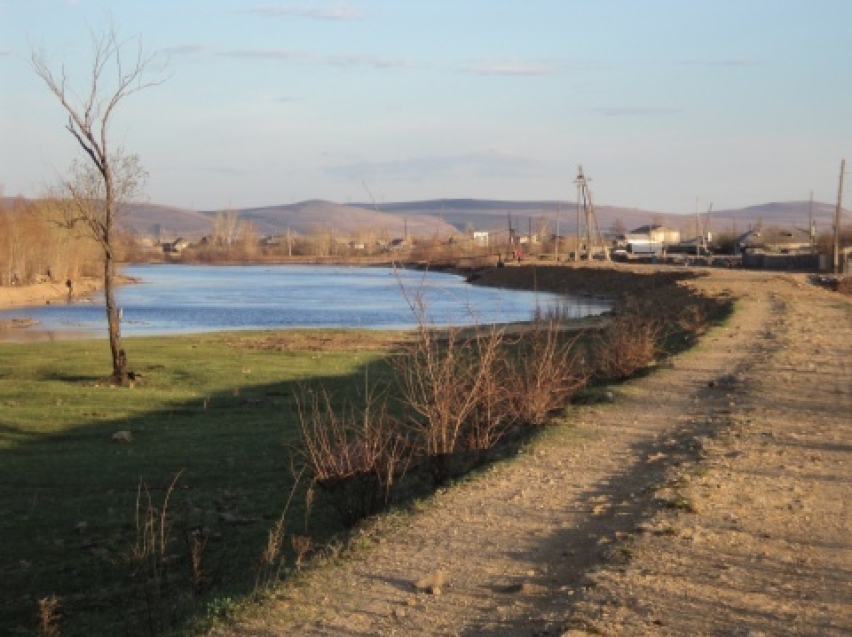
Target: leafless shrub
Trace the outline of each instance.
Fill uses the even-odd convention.
[[[836,291],[848,295],[852,295],[852,277],[847,276],[838,280],[836,284]]]
[[[502,435],[508,410],[503,387],[498,378],[504,331],[499,327],[462,329],[458,328],[433,329],[421,320],[414,340],[394,361],[402,400],[410,411],[409,426],[414,430],[431,467],[434,481],[441,483],[451,476],[450,463],[454,454],[466,450],[481,450],[493,445]]]
[[[295,554],[295,564],[297,571],[300,571],[304,563],[306,556],[313,550],[313,542],[310,536],[294,534],[291,537],[291,544]]]
[[[136,508],[136,540],[131,549],[130,559],[133,570],[132,577],[138,581],[142,590],[147,612],[148,628],[152,634],[157,634],[174,620],[176,599],[173,579],[170,575],[170,566],[176,559],[168,553],[172,530],[172,523],[169,517],[169,502],[180,475],[178,472],[167,489],[160,507],[156,506],[146,485],[140,483],[137,491]],[[198,556],[200,570],[200,552]]]
[[[659,322],[653,318],[633,311],[625,311],[612,317],[601,330],[594,335],[589,354],[593,376],[600,380],[623,380],[652,363],[658,355],[661,330]]]
[[[577,346],[580,335],[566,336],[557,320],[537,320],[532,323],[529,331],[521,338],[516,354],[508,359],[507,366],[508,370],[505,386],[511,389],[511,400],[516,420],[522,423],[536,426],[545,424],[551,414],[569,403],[571,397],[586,384],[587,378],[581,362],[582,353]]]
[[[505,361],[507,341],[504,330],[494,327],[490,327],[478,336],[476,342],[471,344],[479,363],[477,373],[480,377],[475,385],[478,389],[473,408],[465,425],[463,444],[464,449],[482,454],[494,448],[503,438],[515,423],[512,401],[513,389],[508,382]]]
[[[368,389],[363,407],[347,404],[337,407],[328,392],[323,389],[316,391],[304,390],[299,403],[301,442],[297,452],[303,459],[316,484],[332,496],[333,502],[345,523],[349,524],[379,510],[389,502],[394,484],[406,471],[410,458],[410,447],[398,424],[388,413],[386,400]]]
[[[255,593],[264,588],[277,583],[284,563],[283,547],[285,536],[285,522],[293,498],[299,489],[301,483],[303,471],[299,471],[292,487],[285,507],[279,518],[267,534],[267,542],[260,559],[256,573],[255,584]],[[306,516],[308,516],[312,505],[313,491],[310,487],[306,494]],[[300,568],[304,553],[297,553],[297,568]],[[310,537],[306,539],[310,544]]]
[[[204,594],[206,579],[202,566],[202,556],[208,540],[209,535],[203,527],[194,529],[189,534],[189,541],[190,573],[194,594],[199,595]]]
[[[267,538],[267,543],[262,553],[256,573],[255,586],[256,591],[273,582],[277,581],[282,565],[282,551],[285,534],[285,515],[281,515],[272,528],[268,531]]]
[[[60,634],[59,623],[60,616],[59,611],[59,599],[54,595],[38,600],[39,610],[39,637],[59,637]]]

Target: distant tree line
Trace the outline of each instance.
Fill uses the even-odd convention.
[[[61,281],[97,275],[102,267],[98,247],[88,234],[82,231],[63,227],[59,202],[52,200],[27,200],[19,198],[10,201],[0,198],[0,285],[5,286],[30,284],[48,280]]]

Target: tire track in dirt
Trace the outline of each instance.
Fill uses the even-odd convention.
[[[623,569],[605,569],[591,577],[595,584],[576,609],[570,625],[608,635],[725,635],[737,636],[800,635],[842,636],[852,634],[852,530],[849,523],[852,504],[852,306],[832,294],[775,281],[765,293],[773,309],[771,321],[762,330],[753,356],[738,371],[741,389],[724,426],[702,440],[701,461],[670,476],[676,497],[687,502],[696,513],[660,512],[648,527],[652,532],[629,544],[632,559]]]

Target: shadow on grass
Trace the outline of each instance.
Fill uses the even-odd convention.
[[[0,414],[0,558],[0,633],[33,634],[37,629],[39,601],[54,595],[59,599],[57,621],[63,635],[159,635],[232,612],[236,604],[294,569],[293,536],[309,536],[316,547],[347,531],[331,497],[317,489],[308,503],[305,484],[297,485],[292,446],[299,440],[299,397],[307,387],[323,387],[341,400],[358,401],[367,375],[372,383],[390,383],[389,347],[367,355],[332,352],[282,352],[241,337],[178,337],[158,340],[127,340],[143,382],[134,388],[111,388],[94,374],[66,372],[59,361],[47,372],[32,372],[24,378],[0,381],[0,397],[13,390],[31,396]],[[536,430],[528,428],[515,432],[495,451],[455,454],[447,459],[452,479],[486,463],[515,455]],[[392,493],[391,504],[400,505],[433,492],[435,487],[428,461],[410,468]],[[162,543],[163,559],[139,560],[141,529],[149,512],[156,522],[166,509],[166,524],[157,539]],[[260,567],[271,533],[283,513],[285,520],[278,547],[286,561]],[[218,391],[206,391],[214,364],[225,367]],[[79,361],[82,344],[62,343],[67,360]],[[116,432],[129,432],[131,442],[115,442]],[[48,345],[32,356],[56,356]],[[277,376],[287,379],[258,383],[255,377]],[[168,368],[158,361],[164,356],[176,356]],[[106,359],[91,361],[99,369]]]
[[[372,380],[387,374],[380,360],[361,365],[339,356],[278,382],[255,382],[243,358],[262,361],[265,376],[275,376],[275,365],[286,368],[289,358],[277,352],[233,351],[230,388],[204,392],[205,362],[183,352],[187,338],[170,340],[180,361],[166,379],[162,364],[146,365],[145,346],[127,339],[145,383],[132,389],[107,387],[97,375],[64,371],[63,361],[52,361],[53,370],[41,376],[35,373],[23,380],[9,377],[0,381],[0,404],[4,393],[28,388],[31,398],[9,401],[0,416],[0,598],[0,631],[4,634],[35,634],[38,624],[39,600],[54,595],[59,599],[57,622],[63,635],[121,634],[128,635],[162,634],[210,611],[221,612],[256,588],[260,561],[271,529],[286,510],[283,551],[291,556],[290,535],[309,535],[319,543],[344,530],[334,512],[321,496],[308,512],[303,492],[297,491],[287,507],[295,480],[288,448],[298,436],[297,395],[303,383],[319,384],[343,395],[362,385],[367,366]],[[137,506],[147,509],[147,496],[156,514],[167,507],[167,531],[162,536],[165,557],[156,572],[133,556],[139,538]],[[60,345],[71,360],[82,347],[70,342]],[[131,442],[114,442],[113,435],[120,430],[130,432]],[[177,384],[196,382],[195,391],[178,390]],[[165,497],[172,482],[179,475],[166,505]],[[311,356],[293,355],[302,363]],[[278,576],[278,567],[263,577]]]

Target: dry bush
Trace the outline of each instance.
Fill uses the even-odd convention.
[[[659,341],[661,333],[659,322],[652,317],[632,311],[627,311],[612,317],[601,330],[596,333],[592,339],[588,357],[591,362],[591,374],[595,379],[603,381],[612,380],[623,380],[652,363],[659,354]]]
[[[840,293],[848,295],[852,295],[852,277],[845,277],[841,278],[837,281],[835,289]]]
[[[394,361],[402,401],[410,411],[409,426],[413,429],[428,460],[434,481],[439,484],[451,477],[451,461],[454,454],[473,449],[480,450],[497,442],[505,425],[503,412],[508,413],[503,384],[498,380],[504,331],[496,327],[484,328],[434,330],[421,321],[415,339]]]
[[[514,412],[512,400],[513,389],[507,379],[505,360],[508,343],[503,329],[495,326],[487,328],[478,328],[480,333],[467,346],[472,350],[475,368],[469,371],[475,376],[475,382],[470,383],[476,393],[472,395],[473,405],[464,427],[463,447],[465,451],[486,452],[495,447],[515,424]]]
[[[261,555],[255,578],[255,592],[278,581],[283,562],[282,552],[285,533],[285,514],[282,514],[267,534],[267,543]]]
[[[147,486],[140,484],[137,492],[136,509],[136,540],[131,549],[130,560],[132,568],[131,577],[137,581],[141,589],[146,610],[148,628],[151,634],[158,634],[175,622],[177,599],[174,574],[170,572],[172,563],[176,560],[175,556],[169,554],[173,525],[169,517],[169,502],[180,474],[177,474],[167,489],[159,508],[154,504]]]
[[[539,426],[544,424],[553,412],[567,405],[574,394],[585,386],[588,378],[582,364],[582,353],[577,346],[580,338],[579,334],[567,337],[556,320],[536,320],[531,325],[531,330],[520,340],[518,354],[508,360],[505,386],[511,389],[511,399],[516,419],[519,423]]]
[[[267,542],[261,554],[255,577],[255,592],[274,586],[279,582],[281,572],[284,566],[285,558],[283,547],[286,535],[285,522],[294,496],[299,490],[304,469],[297,474],[283,511],[277,521],[267,533]],[[312,547],[312,542],[310,536],[291,535],[293,548],[296,554],[295,567],[300,570],[305,557]],[[312,507],[314,490],[309,487],[305,494],[305,525],[307,529],[307,521]]]
[[[366,394],[364,406],[357,408],[348,403],[338,408],[329,393],[323,389],[316,391],[305,389],[299,402],[301,442],[296,451],[302,458],[315,483],[330,495],[345,524],[350,524],[380,510],[390,502],[393,487],[406,471],[410,460],[410,446],[399,425],[388,413],[386,401],[370,391]]]
[[[59,601],[55,595],[38,600],[39,610],[39,637],[59,637],[60,633],[59,622],[60,617],[59,608]]]

